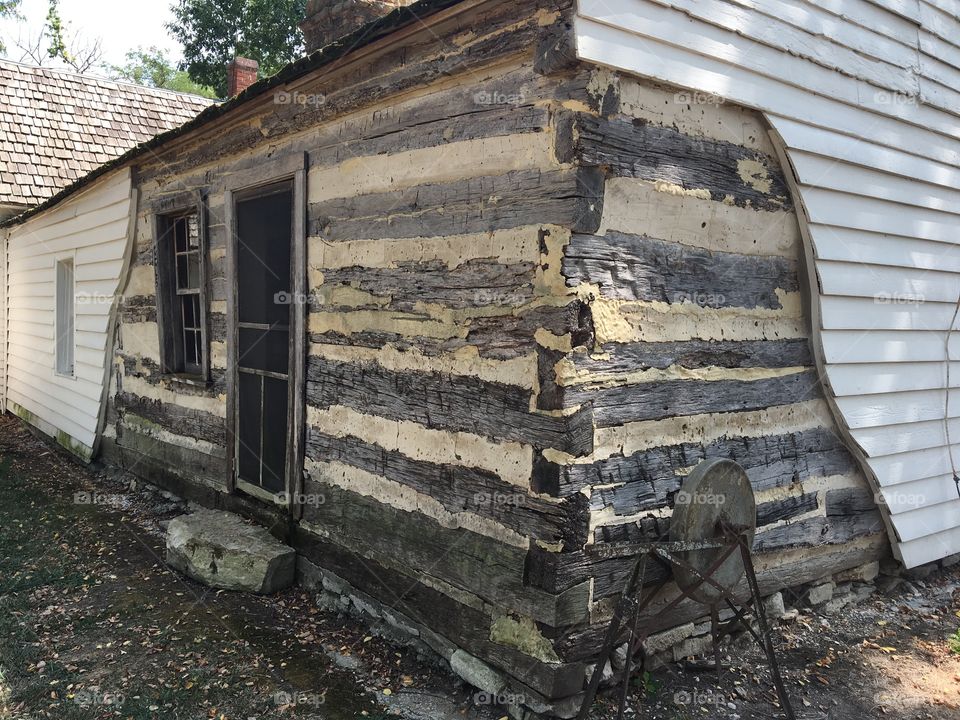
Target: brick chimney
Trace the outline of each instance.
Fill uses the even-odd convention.
[[[415,0],[309,0],[306,7],[305,18],[300,27],[304,34],[307,53],[310,53],[332,43],[356,30],[365,24],[385,15],[398,7],[409,5]]]
[[[228,97],[234,97],[256,82],[258,78],[258,62],[247,58],[240,57],[236,57],[227,64],[227,91]]]

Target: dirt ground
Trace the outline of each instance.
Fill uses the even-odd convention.
[[[0,419],[0,719],[247,720],[376,718],[498,720],[507,714],[503,708],[475,704],[476,695],[435,662],[387,638],[350,617],[318,610],[310,596],[298,587],[269,598],[211,590],[173,572],[163,563],[164,522],[185,511],[183,505],[113,472],[80,467],[7,416]],[[905,582],[831,618],[807,612],[776,629],[777,649],[798,718],[960,718],[960,654],[951,651],[948,638],[960,627],[960,573],[955,569],[925,579]],[[756,648],[737,640],[725,649],[729,665],[719,676],[670,665],[634,679],[627,716],[666,720],[782,717]],[[615,705],[609,692],[596,703],[591,718],[615,718]]]

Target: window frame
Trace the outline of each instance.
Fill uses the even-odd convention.
[[[154,204],[152,212],[154,263],[156,286],[156,303],[161,372],[165,375],[186,382],[209,384],[211,375],[209,312],[209,252],[208,207],[204,193],[198,191],[181,193],[163,199]],[[196,290],[178,288],[177,256],[192,252],[179,253],[171,233],[172,223],[196,213],[198,228],[198,286]],[[195,295],[198,299],[199,318],[195,318],[196,330],[201,335],[199,343],[200,362],[192,368],[188,368],[184,351],[184,322],[181,299],[184,295]]]
[[[76,275],[77,265],[75,252],[57,254],[54,258],[53,268],[54,278],[54,329],[53,370],[56,377],[74,381],[77,377],[76,367],[77,331],[76,323],[77,315],[76,286],[77,286]],[[70,354],[70,372],[65,372],[60,369],[60,334],[61,328],[60,305],[60,265],[69,263],[71,270],[70,277],[72,288],[70,308],[70,329],[71,333]]]

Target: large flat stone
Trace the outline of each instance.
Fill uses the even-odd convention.
[[[168,526],[166,543],[168,564],[192,578],[212,587],[269,594],[294,584],[296,555],[293,549],[279,542],[263,528],[246,522],[236,515],[221,511],[202,510],[191,514],[175,518]]]

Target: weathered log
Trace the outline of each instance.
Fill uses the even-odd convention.
[[[843,488],[829,489],[826,494],[825,501],[826,512],[827,516],[859,515],[865,513],[870,513],[878,510],[877,496],[867,487],[853,488]]]
[[[322,566],[384,605],[395,609],[421,625],[430,629],[476,656],[503,669],[509,674],[549,698],[561,698],[577,693],[582,687],[585,668],[580,664],[550,664],[542,662],[509,647],[491,642],[489,638],[492,618],[478,608],[460,602],[430,585],[428,576],[404,573],[391,564],[384,564],[375,557],[364,556],[329,539],[325,539],[299,526],[293,534],[292,543],[299,552],[318,565]]]
[[[174,434],[206,441],[224,448],[226,441],[226,423],[224,419],[210,413],[139,396],[129,392],[120,392],[115,397],[114,402],[120,415],[131,414],[156,424]]]
[[[156,300],[154,295],[139,295],[135,296],[124,296],[120,310],[120,318],[123,323],[127,323],[156,322]]]
[[[593,424],[588,408],[569,416],[558,417],[529,412],[530,393],[509,385],[489,382],[476,378],[432,372],[393,371],[368,363],[343,363],[311,355],[307,369],[307,402],[317,408],[344,405],[365,413],[396,420],[409,420],[430,428],[468,432],[494,439],[515,441],[541,448],[554,448],[577,455],[589,453],[593,443]]]
[[[426,355],[432,356],[455,351],[464,347],[476,347],[480,357],[502,360],[528,355],[540,347],[535,338],[537,329],[544,329],[557,336],[572,335],[575,345],[592,342],[593,330],[588,306],[578,300],[564,306],[541,306],[514,314],[491,317],[472,318],[466,321],[467,334],[465,338],[440,339],[427,337],[413,337],[394,333],[375,331],[359,331],[347,335],[331,331],[310,334],[311,342],[319,344],[380,348],[391,345],[400,350],[414,349]]]
[[[766,530],[757,534],[754,545],[756,551],[771,551],[800,546],[829,544],[842,545],[860,536],[885,532],[885,525],[877,510],[851,515],[836,515],[825,517],[813,517]]]
[[[757,516],[757,527],[761,528],[767,525],[785,520],[816,510],[818,506],[818,492],[809,492],[794,496],[758,504],[756,512]]]
[[[733,143],[688,135],[678,130],[653,124],[640,120],[610,119],[577,112],[576,119],[576,153],[581,163],[603,166],[613,175],[634,177],[652,181],[665,181],[690,190],[707,190],[713,199],[719,201],[733,200],[737,205],[776,210],[791,207],[790,195],[777,161],[759,152]]]
[[[695,304],[705,308],[736,307],[778,309],[782,307],[777,291],[794,292],[799,289],[797,262],[780,256],[762,256],[710,251],[638,235],[609,230],[604,236],[588,235],[573,235],[567,247],[563,261],[563,273],[571,287],[583,284],[599,285],[602,296],[623,300],[657,301],[672,304]]]
[[[605,343],[588,352],[584,350],[576,351],[568,356],[572,365],[578,372],[608,375],[640,371],[652,368],[663,369],[673,366],[695,369],[709,367],[738,368],[766,368],[811,367],[813,363],[808,340],[803,339],[748,341],[703,341],[699,340],[664,342]]]
[[[586,486],[617,486],[600,488],[593,493],[594,507],[610,506],[620,515],[630,515],[640,511],[668,505],[670,496],[678,490],[685,476],[684,471],[708,458],[727,458],[737,462],[744,467],[755,491],[787,486],[811,477],[824,477],[852,472],[857,464],[841,439],[829,428],[819,427],[802,431],[756,437],[724,436],[708,444],[688,443],[652,448],[626,457],[616,456],[589,464],[564,466],[557,495],[576,493]]]
[[[526,585],[523,579],[527,551],[461,528],[446,528],[425,515],[402,511],[374,499],[323,482],[307,474],[304,490],[307,500],[303,515],[304,521],[322,529],[342,547],[360,556],[424,579],[433,578],[483,598],[499,608],[515,611],[552,626],[580,622],[586,618],[589,593],[585,588],[572,587],[561,593],[549,593]]]
[[[350,267],[323,271],[324,281],[322,286],[314,289],[315,309],[328,310],[339,306],[329,297],[336,286],[348,286],[390,301],[386,304],[373,304],[369,307],[385,307],[402,311],[412,311],[421,303],[433,303],[459,309],[492,306],[518,307],[530,302],[534,297],[535,265],[531,263],[504,264],[489,259],[472,259],[451,269],[442,261],[403,262],[392,268],[376,268]]]
[[[539,170],[520,170],[497,176],[484,176],[437,184],[426,184],[389,192],[333,199],[311,204],[309,208],[309,233],[330,241],[361,239],[428,237],[483,232],[528,225],[531,220],[566,227],[578,232],[592,232],[599,226],[603,195],[603,177],[592,167],[544,172]]]
[[[739,412],[797,403],[822,397],[819,378],[813,369],[791,374],[749,381],[733,380],[666,380],[595,389],[588,386],[567,388],[566,399],[569,406],[592,401],[597,427],[610,427],[632,422],[706,413]]]
[[[537,497],[483,469],[450,464],[439,464],[413,459],[397,451],[388,450],[353,437],[334,437],[310,427],[307,434],[306,449],[307,457],[319,462],[340,462],[363,470],[411,488],[435,500],[451,513],[467,512],[492,519],[504,526],[528,537],[550,543],[562,542],[565,547],[581,547],[586,540],[589,514],[587,499],[581,495],[558,502]]]

